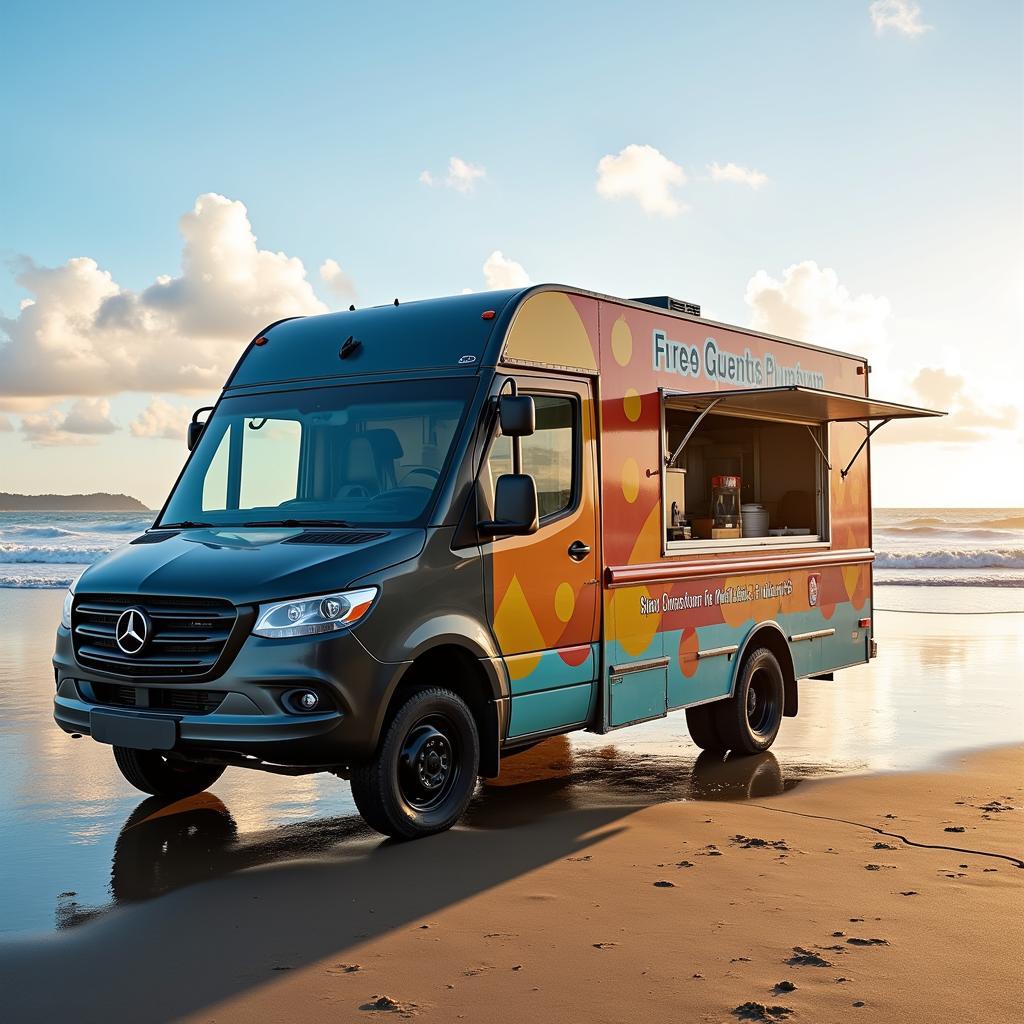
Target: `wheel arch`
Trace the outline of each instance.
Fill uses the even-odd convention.
[[[759,623],[752,628],[740,645],[735,655],[729,695],[733,697],[746,654],[762,646],[769,649],[775,656],[783,670],[784,682],[784,708],[783,713],[785,717],[795,717],[798,712],[798,691],[793,657],[786,634],[778,623],[773,620]]]
[[[399,708],[412,692],[434,686],[441,686],[454,692],[466,702],[476,722],[480,741],[480,774],[490,779],[499,775],[500,743],[502,732],[505,702],[503,698],[505,683],[493,660],[472,649],[464,640],[437,636],[421,648],[409,662],[393,687],[384,708],[377,728],[376,745]]]

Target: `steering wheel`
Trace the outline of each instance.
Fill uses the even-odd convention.
[[[430,477],[437,481],[440,477],[440,471],[431,467],[425,466],[410,466],[403,475],[399,486],[417,486],[415,485],[407,485],[406,481],[410,476],[419,475],[425,475]]]

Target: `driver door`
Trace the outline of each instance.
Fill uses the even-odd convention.
[[[522,440],[523,472],[533,475],[538,491],[539,529],[530,536],[500,537],[482,546],[487,565],[492,627],[508,673],[511,697],[509,737],[561,731],[589,722],[594,704],[598,671],[599,579],[600,563],[596,494],[595,405],[589,380],[525,376],[516,378],[520,394],[533,396],[536,407],[536,431]],[[511,441],[498,433],[492,440],[481,481],[486,494],[500,474],[511,472]]]

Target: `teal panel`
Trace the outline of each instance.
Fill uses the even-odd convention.
[[[511,698],[511,716],[509,736],[514,737],[576,725],[588,719],[594,688],[594,682],[516,696]]]
[[[584,660],[576,665],[568,664],[562,657],[557,648],[541,651],[539,661],[529,674],[521,678],[510,679],[510,689],[513,696],[583,683],[591,683],[597,676],[597,645],[592,643]],[[536,656],[536,652],[528,654],[508,656],[504,659],[510,670],[518,663]],[[568,650],[582,649],[582,645]]]
[[[656,717],[663,717],[667,712],[667,667],[658,668],[612,676],[609,682],[610,698],[608,720],[609,726],[619,726]]]

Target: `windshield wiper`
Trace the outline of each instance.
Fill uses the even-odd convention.
[[[243,527],[289,527],[322,526],[349,527],[353,526],[350,522],[338,519],[294,519],[251,521],[243,523]]]
[[[153,529],[181,529],[204,528],[212,527],[214,524],[206,522],[201,522],[186,520],[174,523],[162,523],[158,526],[153,527]]]

